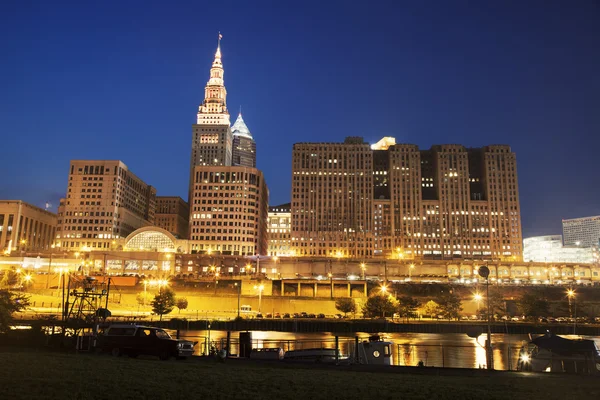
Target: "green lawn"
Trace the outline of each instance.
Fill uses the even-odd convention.
[[[12,350],[0,348],[0,399],[180,399],[243,399],[248,400],[271,399],[396,399],[511,399],[562,399],[600,399],[600,378],[557,375],[529,375],[505,374],[488,377],[417,375],[400,372],[385,373],[342,371],[335,368],[280,368],[270,365],[230,361],[223,363],[193,360],[164,362],[152,359],[115,358],[104,355],[79,355],[30,350]]]

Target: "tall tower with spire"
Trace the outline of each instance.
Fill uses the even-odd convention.
[[[237,119],[231,128],[233,136],[232,157],[232,165],[237,166],[243,166],[256,168],[256,144],[249,130],[242,117],[241,110]]]
[[[219,33],[217,48],[210,72],[210,76],[205,88],[204,99],[198,110],[196,124],[192,124],[192,147],[190,169],[190,175],[189,200],[191,200],[192,187],[193,181],[192,177],[195,166],[230,166],[232,162],[232,134],[230,126],[230,116],[227,109],[226,100],[227,91],[224,85],[224,71],[221,56],[220,42],[223,36]]]

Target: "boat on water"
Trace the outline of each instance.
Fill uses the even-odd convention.
[[[600,375],[600,351],[593,340],[585,339],[568,339],[548,332],[544,335],[535,337],[530,337],[530,341],[527,345],[522,347],[520,351],[517,369],[521,371],[548,372],[555,372]]]
[[[349,354],[341,354],[340,349],[332,348],[312,348],[289,350],[285,352],[280,348],[254,348],[250,353],[250,359],[265,359],[291,361],[301,361],[330,363],[333,362],[350,362],[362,364],[379,365],[393,365],[392,356],[392,342],[384,340],[378,335],[372,335],[367,340],[359,341],[356,345],[351,347]]]

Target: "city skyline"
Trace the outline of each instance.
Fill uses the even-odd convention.
[[[2,29],[6,37],[16,39],[2,45],[10,61],[0,68],[2,85],[7,89],[0,97],[0,117],[5,123],[5,144],[12,149],[1,169],[0,199],[21,199],[42,207],[49,200],[54,211],[64,193],[69,163],[73,159],[122,160],[144,181],[157,188],[157,195],[187,197],[189,135],[215,49],[218,29],[223,33],[222,49],[231,116],[241,105],[260,152],[257,167],[263,171],[271,192],[270,206],[290,202],[292,143],[325,141],[340,142],[347,136],[363,136],[371,144],[387,135],[425,149],[435,143],[461,143],[471,148],[493,143],[510,145],[517,156],[524,237],[560,232],[561,219],[599,215],[597,179],[591,160],[599,140],[593,128],[600,125],[597,96],[592,96],[599,83],[593,71],[600,68],[600,56],[592,51],[600,36],[592,21],[598,11],[590,2],[588,12],[554,4],[546,7],[485,5],[491,10],[444,6],[434,11],[415,6],[380,5],[390,14],[361,13],[357,8],[338,9],[331,4],[322,7],[310,30],[303,25],[309,8],[275,18],[285,10],[274,9],[262,17],[259,8],[246,10],[257,20],[271,18],[271,24],[259,27],[245,21],[247,14],[236,8],[241,17],[216,18],[213,25],[182,27],[186,12],[201,6],[191,4],[181,9],[149,9],[129,26],[134,9],[124,5],[120,15],[111,15],[111,6],[83,5],[66,9],[41,5],[8,9],[12,19]],[[99,18],[82,25],[75,17],[97,10]],[[170,30],[144,28],[162,20]],[[18,26],[26,16],[39,24]],[[503,36],[494,31],[502,23],[508,24]],[[102,25],[102,20],[112,21],[111,30]],[[427,22],[438,29],[428,30],[422,25]],[[493,22],[495,27],[485,30],[485,24]]]

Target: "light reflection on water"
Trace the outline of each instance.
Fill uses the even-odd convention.
[[[393,361],[395,365],[415,366],[421,361],[427,366],[459,368],[485,368],[486,362],[485,343],[486,335],[482,334],[477,340],[469,337],[465,334],[398,333],[381,334],[384,339],[393,342],[392,351]],[[284,351],[296,349],[320,347],[331,348],[335,347],[334,333],[300,333],[269,331],[252,331],[252,348],[273,347],[282,347]],[[500,370],[516,369],[520,347],[528,342],[528,336],[519,334],[492,334],[494,368]],[[217,343],[217,347],[225,344],[227,332],[223,331],[190,330],[181,332],[181,337],[190,340],[194,340],[199,342],[195,349],[197,354],[203,354],[209,335],[211,342]],[[348,354],[354,343],[354,334],[339,334],[339,346],[342,354]],[[238,347],[239,331],[231,331],[231,353],[238,354]],[[367,340],[369,333],[358,333],[360,340]],[[585,337],[594,340],[600,347],[600,337]],[[579,336],[563,335],[568,338],[579,338]]]

